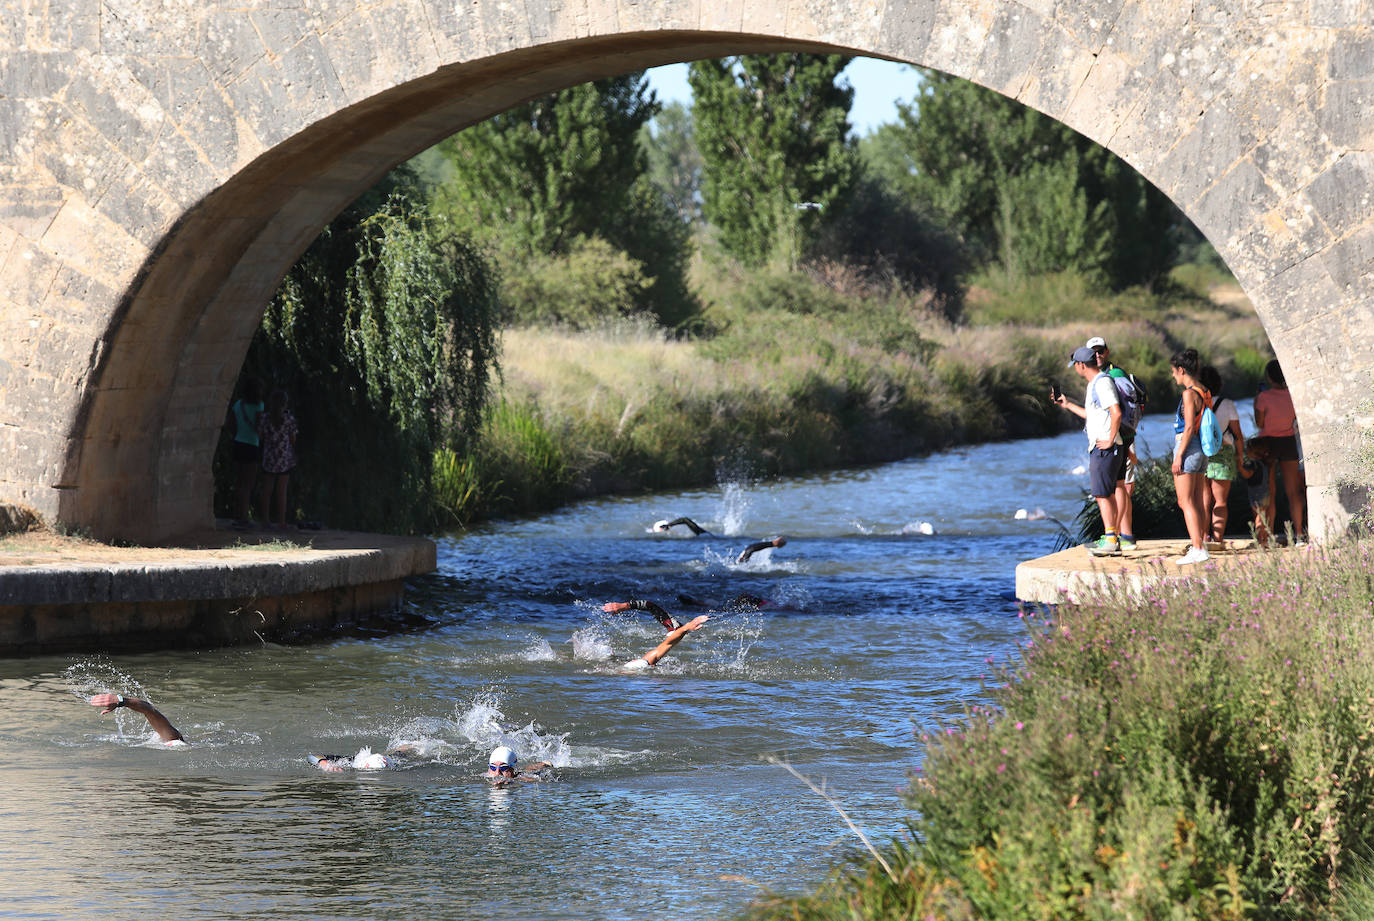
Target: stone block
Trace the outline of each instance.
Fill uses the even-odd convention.
[[[264,59],[259,59],[239,78],[225,87],[238,119],[252,131],[255,141],[264,149],[268,149],[290,137],[300,126],[291,121],[291,101],[281,76],[273,64]]]
[[[1374,215],[1374,152],[1345,154],[1312,181],[1307,190],[1307,197],[1334,236],[1341,237],[1368,223]]]
[[[293,100],[298,119],[303,124],[319,120],[330,115],[347,104],[348,100],[342,86],[332,68],[327,54],[316,35],[310,34],[280,56],[279,70]]]
[[[1252,155],[1253,161],[1280,195],[1287,196],[1304,187],[1339,158],[1339,154],[1317,124],[1312,110],[1304,103],[1280,119],[1258,145]]]
[[[696,0],[619,0],[616,4],[616,22],[619,29],[626,32],[649,32],[663,30],[686,30],[696,28],[699,16]],[[542,23],[534,17],[530,17],[531,38],[536,41],[547,40],[547,32],[542,36],[538,33],[547,29],[547,20]]]
[[[1039,15],[1018,5],[1009,5],[998,11],[987,33],[984,46],[974,73],[974,79],[981,84],[1013,98],[1017,98],[1028,79],[1030,69],[1040,56],[1041,44],[1050,25]]]
[[[1343,298],[1357,298],[1374,290],[1374,221],[1344,239],[1333,244],[1320,256],[1338,290],[1342,292]]]
[[[942,4],[928,43],[921,57],[927,65],[955,74],[971,73],[968,62],[980,59],[999,8],[989,0],[977,0],[968,4]]]
[[[1346,299],[1335,283],[1321,257],[1312,257],[1296,264],[1251,289],[1252,297],[1271,342],[1277,346],[1292,340],[1294,331],[1314,317],[1324,315],[1336,305],[1342,304]]]
[[[1310,22],[1316,27],[1326,29],[1350,29],[1367,28],[1371,21],[1371,9],[1369,0],[1310,0],[1311,6]]]
[[[1374,151],[1374,118],[1370,117],[1374,109],[1374,79],[1332,81],[1324,87],[1317,114],[1319,124],[1333,146],[1368,152]]]
[[[199,57],[215,81],[223,87],[238,83],[250,69],[263,59],[267,52],[251,18],[238,9],[212,9],[205,14],[200,35]]]
[[[1096,55],[1116,30],[1118,21],[1126,4],[1125,0],[1059,0],[1054,4],[1053,18],[1080,43]]]
[[[1255,137],[1241,126],[1224,106],[1213,104],[1207,108],[1202,117],[1167,154],[1159,169],[1160,184],[1180,206],[1189,207],[1236,165],[1256,145]]]

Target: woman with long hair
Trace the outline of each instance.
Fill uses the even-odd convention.
[[[1182,389],[1175,421],[1176,442],[1171,468],[1174,478],[1178,505],[1183,513],[1191,545],[1186,553],[1173,562],[1181,566],[1205,561],[1210,558],[1204,543],[1210,523],[1205,516],[1206,467],[1208,459],[1201,445],[1200,424],[1203,410],[1211,404],[1211,394],[1199,383],[1200,360],[1196,350],[1188,348],[1174,355],[1170,362],[1173,379]]]
[[[1297,441],[1296,416],[1292,398],[1279,362],[1275,359],[1268,362],[1264,370],[1269,387],[1259,392],[1254,401],[1254,415],[1259,437],[1270,438],[1271,456],[1277,463],[1289,505],[1294,541],[1305,539],[1305,478],[1301,466]],[[1269,520],[1274,521],[1274,508],[1269,509]]]

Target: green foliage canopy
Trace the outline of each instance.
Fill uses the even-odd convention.
[[[997,93],[960,78],[933,71],[922,71],[923,80],[914,104],[898,106],[901,120],[875,147],[886,163],[883,174],[931,205],[983,260],[997,260],[1014,276],[1073,269],[1118,289],[1132,284],[1152,284],[1170,268],[1177,251],[1180,224],[1187,223],[1165,196],[1118,157],[1062,124]]]
[[[688,77],[694,94],[693,115],[698,146],[703,160],[703,210],[725,249],[747,266],[758,267],[771,261],[793,268],[831,211],[849,195],[855,179],[857,157],[849,133],[848,115],[854,90],[836,80],[852,58],[842,56],[793,53],[777,55],[747,55],[693,62]]]
[[[689,231],[648,178],[648,162],[638,137],[659,106],[641,72],[580,85],[522,104],[457,134],[438,145],[453,175],[438,189],[434,206],[495,250],[510,274],[523,271],[527,260],[569,256],[591,238],[603,239],[638,263],[649,282],[636,304],[636,310],[653,312],[665,323],[677,323],[696,309],[685,279],[690,250]]]

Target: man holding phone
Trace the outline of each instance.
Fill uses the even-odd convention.
[[[1086,383],[1085,401],[1082,407],[1068,400],[1056,386],[1052,386],[1051,399],[1053,403],[1083,418],[1089,443],[1090,490],[1099,507],[1104,526],[1103,536],[1086,547],[1095,556],[1121,555],[1122,543],[1118,535],[1119,511],[1117,500],[1117,485],[1124,472],[1126,452],[1120,433],[1122,411],[1116,388],[1110,377],[1098,367],[1098,354],[1091,347],[1083,346],[1073,351],[1069,365]]]

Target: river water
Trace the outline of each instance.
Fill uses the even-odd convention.
[[[831,806],[789,773],[783,763],[814,780],[878,841],[904,831],[900,792],[920,758],[914,729],[955,717],[982,696],[982,679],[1028,636],[1012,594],[1016,562],[1052,551],[1058,527],[1036,509],[1069,523],[1082,502],[1083,435],[974,447],[869,469],[758,483],[724,474],[721,488],[590,502],[535,520],[496,523],[439,542],[439,573],[414,581],[410,604],[427,629],[297,646],[0,661],[0,917],[33,918],[714,918],[732,915],[765,887],[794,892],[814,886],[857,841]],[[657,644],[664,630],[644,613],[603,614],[602,602],[649,597],[681,615],[699,613],[676,599],[685,593],[718,610],[651,673],[627,674],[618,665]],[[133,712],[101,717],[81,697],[106,689],[151,698],[194,744],[166,751]],[[323,774],[305,755],[387,748],[403,741],[420,742],[428,757],[385,772]],[[496,743],[557,766],[539,781],[495,789],[478,777]],[[652,533],[653,521],[689,514],[715,536]],[[779,534],[789,542],[738,565],[733,558],[747,542]],[[771,600],[762,611],[735,611],[726,602],[743,591]],[[1167,421],[1151,419],[1151,442],[1165,445]]]

